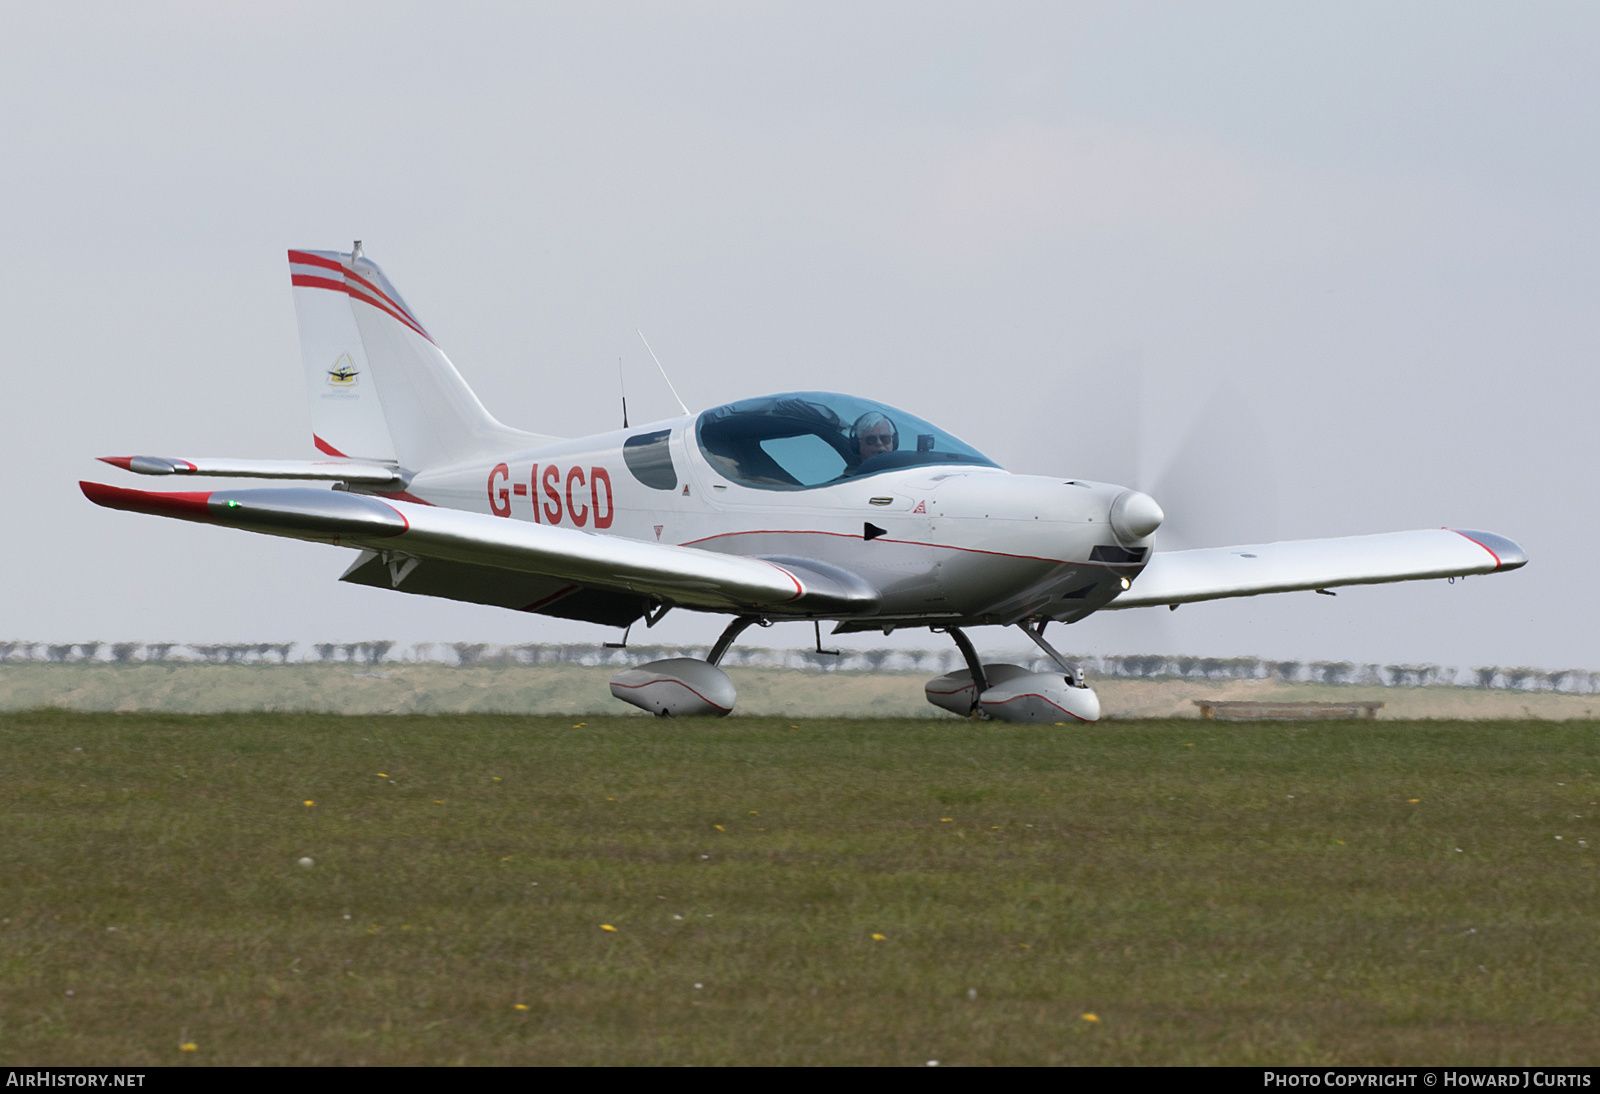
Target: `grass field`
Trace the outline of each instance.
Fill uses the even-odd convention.
[[[0,1062],[11,1064],[329,1063],[606,1064],[1386,1063],[1593,1064],[1598,1061],[1600,724],[1576,721],[1272,724],[1125,722],[1082,728],[1024,727],[941,719],[656,721],[627,718],[92,714],[52,711],[0,715]]]
[[[330,663],[229,665],[182,662],[120,664],[71,662],[59,663],[0,663],[0,712],[56,707],[78,711],[192,713],[255,711],[309,711],[345,714],[609,714],[648,717],[611,696],[607,684],[616,668],[573,665],[486,665],[459,667],[427,662],[391,662],[367,667]],[[1333,701],[1379,700],[1387,704],[1379,719],[1594,719],[1600,711],[1600,696],[1451,686],[1391,687],[1245,680],[1221,682],[1171,678],[1131,679],[1090,675],[1107,718],[1196,718],[1193,700]],[[942,718],[924,699],[925,673],[827,672],[735,666],[727,670],[739,693],[737,714],[818,718],[861,717]]]

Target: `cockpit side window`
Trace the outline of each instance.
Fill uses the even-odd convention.
[[[831,444],[815,433],[806,433],[788,437],[766,439],[759,442],[762,450],[787,475],[801,486],[814,486],[838,479],[847,471],[847,463],[843,455]]]
[[[623,449],[624,460],[633,476],[645,486],[658,490],[670,491],[677,489],[678,479],[670,455],[670,429],[630,437],[624,442]]]
[[[702,453],[718,472],[735,483],[762,489],[791,490],[812,488],[909,466],[947,464],[997,465],[965,444],[910,414],[864,399],[827,393],[803,392],[746,400],[704,412],[697,422],[697,436]]]

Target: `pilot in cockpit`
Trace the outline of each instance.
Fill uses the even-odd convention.
[[[894,424],[882,412],[872,411],[859,417],[851,427],[850,439],[856,458],[851,470],[875,456],[894,451],[898,448],[898,432]]]

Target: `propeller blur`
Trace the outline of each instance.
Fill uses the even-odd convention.
[[[84,495],[101,506],[325,543],[359,552],[342,581],[625,628],[642,619],[652,627],[673,607],[734,617],[704,662],[678,659],[628,669],[612,679],[613,695],[657,714],[727,714],[736,703],[736,690],[717,664],[745,627],[787,620],[831,621],[835,633],[927,627],[951,636],[968,668],[928,682],[928,701],[955,712],[1025,722],[1094,721],[1100,705],[1079,671],[1047,642],[1044,628],[1102,611],[1359,584],[1452,577],[1517,569],[1527,560],[1517,544],[1493,534],[1443,529],[1178,551],[1156,550],[1165,515],[1156,498],[1137,490],[1078,479],[1010,474],[950,433],[906,411],[854,395],[799,391],[735,402],[699,413],[584,438],[555,438],[505,427],[486,411],[394,287],[357,245],[353,252],[289,251],[317,460],[300,462],[139,456],[103,458],[126,471],[153,476],[251,478],[333,484],[158,493],[85,482]],[[964,630],[989,625],[1018,627],[1056,664],[1051,673],[981,663]]]

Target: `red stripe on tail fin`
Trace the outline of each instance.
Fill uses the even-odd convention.
[[[353,281],[365,288],[382,302],[379,306],[384,307],[424,337],[432,340],[420,324],[401,303],[389,295],[378,285],[350,269],[345,269],[346,282]],[[359,293],[351,292],[352,296],[361,298]]]
[[[314,275],[302,274],[291,274],[291,286],[317,288],[343,292],[347,291],[343,281]]]
[[[407,314],[385,302],[389,299],[381,293],[376,294],[377,298],[368,295],[346,284],[345,290],[350,297],[368,304],[390,316],[431,342],[431,338],[421,326],[409,318]],[[352,280],[360,280],[354,275],[350,275]]]
[[[339,262],[311,253],[291,249],[287,253],[291,264],[315,266],[342,272],[343,268]]]

